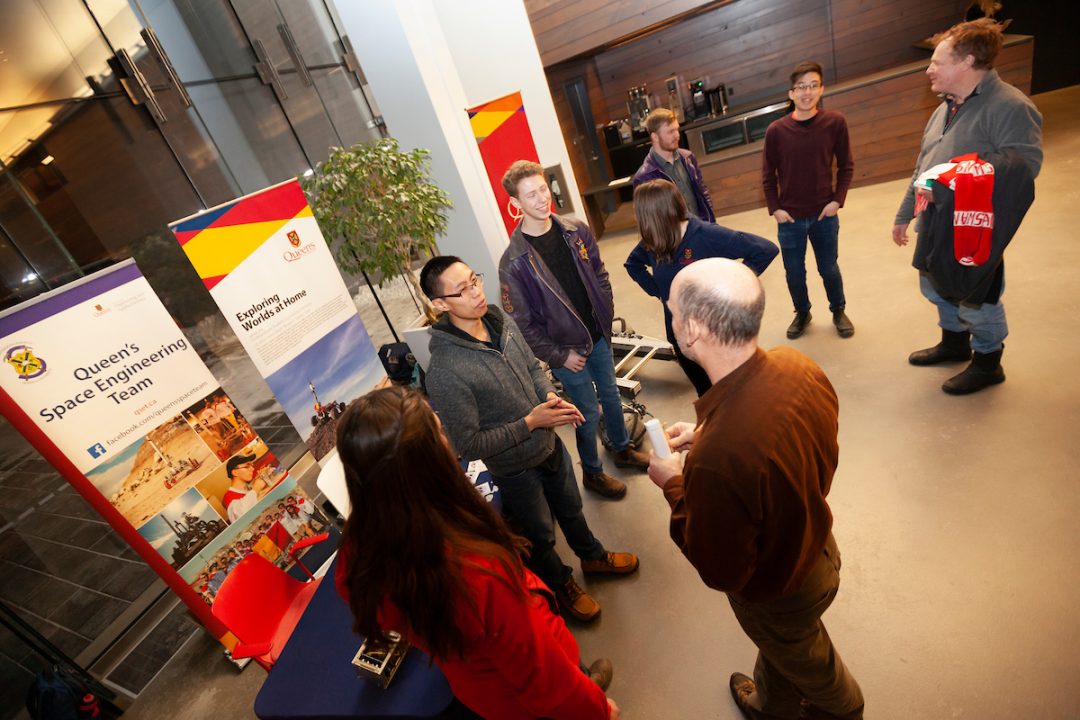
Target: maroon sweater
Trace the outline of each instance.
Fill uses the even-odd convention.
[[[759,348],[753,357],[714,385],[695,404],[699,427],[682,475],[672,478],[663,490],[671,508],[670,535],[708,587],[731,593],[752,602],[766,601],[799,590],[821,554],[832,526],[832,515],[826,499],[838,461],[838,399],[826,375],[811,359],[786,346],[766,352]]]
[[[763,186],[769,213],[773,214],[778,209],[784,209],[794,218],[817,218],[824,206],[833,200],[843,206],[854,172],[854,165],[847,126],[843,115],[837,111],[820,110],[810,123],[801,126],[790,114],[773,122],[766,131],[763,156]],[[837,167],[835,189],[833,183],[833,161],[835,157]]]

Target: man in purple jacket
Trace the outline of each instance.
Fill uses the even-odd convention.
[[[664,108],[652,110],[644,122],[650,135],[651,148],[641,166],[632,179],[633,187],[655,179],[664,179],[675,184],[679,189],[690,213],[705,222],[715,223],[715,215],[708,190],[695,156],[688,150],[679,147],[679,123],[673,112]]]
[[[846,302],[838,259],[838,209],[842,207],[853,176],[854,165],[846,122],[842,113],[817,108],[824,91],[822,68],[818,63],[807,61],[797,65],[791,75],[791,89],[788,94],[794,106],[793,112],[773,122],[766,131],[763,156],[763,186],[769,212],[777,221],[779,239],[788,287],[794,305],[795,317],[787,330],[787,337],[792,340],[802,335],[811,320],[811,304],[807,292],[805,255],[808,237],[813,247],[819,273],[822,277],[837,333],[844,338],[854,335],[854,326],[845,313]],[[837,169],[834,187],[832,170],[834,157]]]
[[[552,216],[550,192],[540,164],[519,160],[510,166],[502,180],[513,206],[523,214],[499,263],[502,308],[514,319],[537,358],[547,363],[585,419],[576,429],[577,447],[583,470],[583,487],[606,497],[619,498],[626,494],[626,484],[604,473],[597,446],[600,410],[602,404],[606,432],[614,449],[616,466],[646,469],[649,457],[631,447],[624,421],[610,343],[614,313],[611,284],[592,233],[586,224]]]

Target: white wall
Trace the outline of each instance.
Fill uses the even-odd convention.
[[[585,219],[579,188],[576,182],[524,3],[519,0],[455,0],[436,3],[436,9],[470,107],[517,91],[521,92],[526,113],[541,164],[546,167],[561,163],[576,216]]]
[[[441,252],[460,256],[485,276],[485,290],[490,298],[498,298],[497,265],[508,239],[467,116],[467,108],[520,89],[541,164],[562,164],[575,209],[582,206],[525,9],[520,0],[350,0],[335,4],[391,135],[406,149],[421,147],[431,151],[432,176],[454,202],[446,234],[438,242]]]

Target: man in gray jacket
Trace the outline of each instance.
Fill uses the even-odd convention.
[[[1014,150],[1028,163],[1032,176],[1037,176],[1042,163],[1041,116],[1033,103],[1020,90],[1002,81],[992,65],[1002,45],[1002,27],[986,18],[956,25],[935,38],[936,47],[927,70],[932,89],[946,100],[935,110],[926,127],[912,182],[929,169],[968,153],[976,153],[985,161],[988,154]],[[1001,295],[1004,289],[1004,261],[998,265],[989,293],[977,302],[953,302],[942,297],[926,272],[920,269],[920,290],[937,307],[942,335],[940,344],[910,354],[909,363],[920,366],[973,359],[964,371],[944,382],[943,390],[950,394],[967,394],[1004,381],[1005,377],[1000,361],[1008,330]],[[898,247],[908,244],[907,230],[919,203],[932,202],[933,194],[909,185],[896,217],[892,235]],[[922,214],[917,229],[921,240],[927,229]],[[962,218],[954,220],[954,232],[961,229]],[[941,248],[941,252],[952,252],[953,248]]]
[[[420,285],[436,309],[444,313],[432,328],[426,386],[450,439],[458,453],[467,460],[480,459],[486,464],[499,488],[504,508],[515,526],[532,544],[529,566],[554,591],[563,609],[578,620],[590,621],[600,613],[600,605],[577,585],[571,570],[556,554],[553,515],[571,548],[580,559],[583,573],[630,574],[638,568],[638,558],[630,553],[606,551],[587,526],[570,455],[552,428],[562,425],[578,425],[585,419],[575,406],[559,398],[516,324],[496,307],[487,305],[481,277],[456,256],[438,256],[428,261],[421,272]]]

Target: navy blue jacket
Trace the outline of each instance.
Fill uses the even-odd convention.
[[[571,349],[586,357],[593,353],[592,335],[583,319],[579,317],[566,293],[539,253],[524,237],[520,223],[510,236],[510,245],[500,259],[499,270],[502,307],[513,318],[537,358],[556,368],[563,367]],[[611,337],[614,307],[611,285],[594,237],[587,225],[568,218],[551,216],[552,221],[560,230],[576,261],[576,266],[591,303],[597,326],[607,340]]]
[[[665,321],[669,339],[673,338],[671,327],[671,316],[667,306],[671,285],[677,273],[692,262],[702,259],[716,257],[741,260],[759,276],[771,263],[779,252],[779,248],[772,242],[762,237],[738,231],[690,217],[686,231],[671,260],[660,264],[656,257],[639,243],[629,255],[624,265],[629,275],[648,294],[658,298],[664,303]]]

